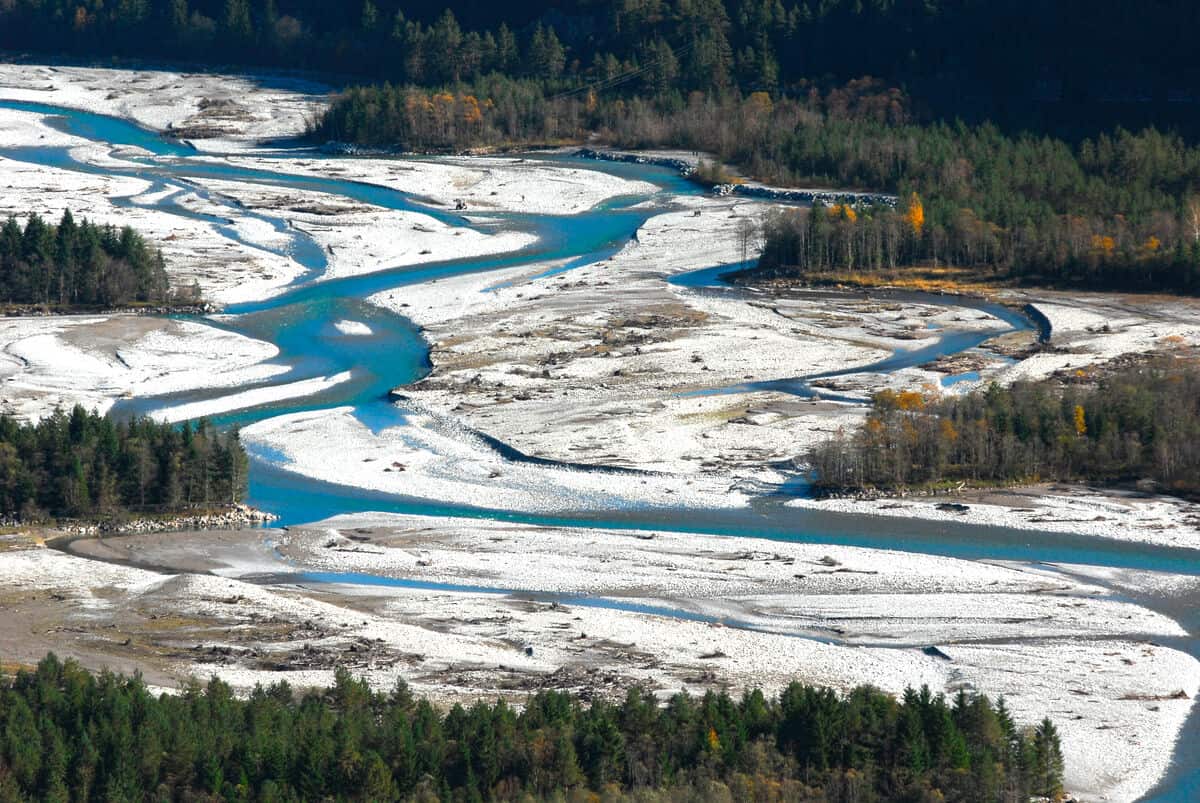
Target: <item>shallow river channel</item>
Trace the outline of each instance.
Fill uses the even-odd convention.
[[[148,180],[157,192],[153,206],[167,213],[207,220],[222,236],[239,239],[229,219],[249,216],[270,224],[289,243],[282,252],[308,270],[287,291],[268,300],[228,307],[221,316],[196,320],[275,344],[281,352],[275,360],[289,369],[259,387],[348,373],[351,378],[310,396],[238,410],[212,418],[218,426],[245,425],[286,413],[348,406],[373,431],[403,423],[412,411],[391,393],[429,373],[429,347],[413,322],[364,301],[370,295],[457,274],[553,262],[557,272],[601,261],[622,248],[649,217],[671,207],[673,197],[701,191],[663,167],[588,161],[558,156],[538,157],[652,182],[659,190],[653,195],[616,198],[583,213],[569,216],[497,213],[471,219],[383,186],[240,167],[198,154],[194,149],[120,119],[38,104],[0,101],[0,107],[47,114],[66,132],[115,148],[132,147],[146,152],[102,168],[75,160],[64,148],[28,148],[0,151],[6,158],[82,172],[131,176]],[[767,494],[745,509],[650,508],[613,496],[609,503],[536,514],[472,506],[469,500],[414,499],[316,481],[289,471],[267,450],[251,451],[251,503],[280,516],[280,525],[304,524],[342,513],[377,511],[486,518],[542,524],[663,530],[895,549],[967,559],[1086,565],[1200,576],[1200,551],[1064,534],[855,515],[785,507],[780,496]],[[537,235],[534,245],[506,255],[441,262],[323,281],[327,258],[321,247],[282,220],[205,191],[197,179],[217,179],[327,193],[386,208],[416,211],[455,226],[519,229]],[[999,333],[1033,325],[1021,315],[1002,307],[929,295],[922,303],[973,306],[997,317],[995,332],[944,332],[927,347],[897,354],[864,370],[886,372],[964,351]],[[1194,711],[1178,747],[1173,769],[1149,801],[1200,800],[1200,721]],[[1198,600],[1128,597],[1180,620],[1192,636],[1176,646],[1200,656]],[[128,399],[115,408],[118,415],[133,415],[168,406],[216,398],[229,391],[208,390],[165,397]],[[738,293],[719,278],[727,267],[696,265],[697,271],[673,281],[696,292]],[[767,389],[802,395],[815,394],[807,382],[816,376],[712,389],[713,394]],[[171,201],[179,193],[193,193],[228,209],[228,217],[198,215]],[[366,322],[371,334],[347,339],[333,324],[345,320]],[[358,583],[386,582],[383,578],[309,574],[313,580]],[[502,444],[488,441],[506,461],[533,460]],[[306,160],[339,158],[304,149]],[[119,204],[134,204],[134,199],[112,199]]]

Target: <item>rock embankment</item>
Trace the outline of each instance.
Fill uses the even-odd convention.
[[[1039,333],[1038,336],[1039,343],[1046,344],[1050,343],[1053,332],[1053,327],[1052,322],[1048,316],[1033,303],[1023,305],[1022,310],[1025,315],[1036,324]]]
[[[54,307],[38,304],[13,304],[0,307],[0,313],[5,317],[37,318],[42,317],[60,317],[66,315],[130,315],[153,316],[185,315],[198,316],[208,315],[220,312],[222,307],[206,302],[145,306],[123,306],[114,307],[98,306],[92,307],[84,306]]]
[[[760,185],[730,184],[721,184],[713,187],[713,192],[720,196],[733,195],[779,201],[810,204],[820,203],[826,206],[843,204],[855,206],[882,206],[895,207],[898,202],[897,196],[880,193],[868,193],[815,190],[798,190],[777,188]]]
[[[686,160],[669,157],[658,157],[641,154],[606,151],[585,148],[577,150],[574,155],[579,158],[626,163],[653,165],[676,170],[685,177],[689,177],[695,173],[696,165]]]
[[[898,202],[897,196],[884,193],[841,192],[837,191],[775,188],[759,184],[740,184],[729,183],[713,185],[712,190],[718,196],[733,195],[796,203],[833,205],[840,204],[895,207]],[[698,168],[694,163],[679,158],[583,148],[575,152],[576,157],[604,161],[654,165],[676,170],[684,177],[692,177]]]
[[[355,157],[396,156],[408,153],[402,148],[389,148],[362,146],[352,143],[332,140],[324,143],[318,148],[319,152],[325,155]]]
[[[95,522],[76,522],[60,528],[69,535],[90,535],[120,533],[147,533],[192,530],[219,529],[233,529],[266,524],[279,519],[276,515],[245,505],[237,504],[223,510],[172,517],[123,520],[117,519]]]

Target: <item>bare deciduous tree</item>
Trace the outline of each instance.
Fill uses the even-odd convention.
[[[758,227],[754,220],[748,217],[743,217],[738,221],[737,233],[741,257],[741,262],[745,263],[749,261],[751,252],[757,250],[757,243]]]
[[[1192,230],[1193,240],[1200,243],[1200,196],[1191,196],[1188,200],[1186,206],[1186,212],[1187,220]]]

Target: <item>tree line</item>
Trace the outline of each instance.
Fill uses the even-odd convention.
[[[1057,730],[1048,718],[1032,728],[1018,728],[1004,703],[961,691],[951,701],[926,689],[907,691],[900,700],[865,686],[842,697],[830,690],[792,683],[776,698],[751,690],[736,699],[721,691],[695,697],[678,693],[664,704],[635,687],[619,703],[597,698],[588,703],[566,692],[540,692],[519,710],[501,701],[440,710],[428,700],[415,698],[401,680],[391,693],[378,693],[340,669],[332,687],[298,696],[283,682],[239,698],[220,680],[190,685],[177,695],[152,695],[140,677],[89,674],[77,664],[51,657],[0,682],[0,800],[363,800],[367,801],[604,800],[672,801],[734,799],[752,801],[955,801],[1025,803],[1032,794],[1055,798],[1062,793],[1063,760]]]
[[[794,129],[775,150],[787,154],[785,164],[793,177],[803,176],[832,185],[886,188],[901,195],[899,206],[778,215],[766,224],[761,268],[779,276],[825,271],[878,271],[913,265],[945,265],[968,268],[1022,281],[1128,289],[1194,292],[1200,289],[1200,148],[1151,128],[1136,134],[1121,130],[1071,145],[1063,141],[1029,135],[1008,137],[993,126],[892,125],[865,118],[836,119],[826,114]]]
[[[130,227],[99,226],[86,220],[77,223],[68,209],[56,225],[47,223],[37,214],[29,214],[24,227],[11,215],[0,229],[0,301],[16,305],[49,305],[61,307],[108,307],[139,304],[161,304],[170,299],[169,281],[161,252],[152,248]]]
[[[236,431],[217,433],[203,420],[178,426],[141,418],[123,424],[77,406],[69,413],[58,411],[36,423],[22,423],[10,416],[0,416],[0,514],[30,522],[50,517],[92,518],[121,516],[131,513],[177,513],[192,509],[211,509],[241,502],[247,489],[247,458]]]
[[[819,446],[811,456],[817,486],[825,491],[878,489],[889,490],[949,483],[999,483],[1041,481],[1081,481],[1110,483],[1151,479],[1175,493],[1190,496],[1200,493],[1200,368],[1192,361],[1177,357],[1161,357],[1110,371],[1097,378],[1082,374],[1002,386],[996,384],[961,395],[936,396],[918,391],[883,391],[875,395],[864,425]]]
[[[311,134],[320,140],[363,146],[412,151],[441,151],[510,144],[549,143],[576,139],[589,122],[584,105],[576,100],[547,101],[541,88],[531,83],[493,76],[453,91],[433,91],[406,85],[355,86],[341,94],[316,123]]]

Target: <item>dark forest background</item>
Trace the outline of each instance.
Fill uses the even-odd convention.
[[[1191,43],[1200,21],[1200,6],[1178,0],[1063,0],[1049,4],[993,0],[580,0],[499,4],[472,0],[351,1],[291,0],[3,0],[0,4],[0,47],[93,57],[122,56],[306,69],[392,82],[436,87],[493,73],[539,80],[563,90],[645,69],[621,87],[643,94],[662,90],[794,94],[816,82],[839,83],[870,75],[908,92],[924,117],[996,122],[1007,129],[1034,129],[1074,138],[1111,125],[1195,128],[1200,90],[1200,60],[1195,59]]]

